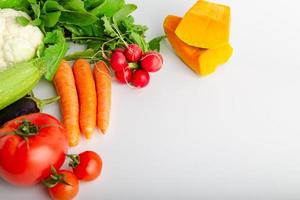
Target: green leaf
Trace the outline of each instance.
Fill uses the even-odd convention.
[[[107,16],[103,16],[101,19],[104,23],[104,32],[111,37],[118,37],[118,35],[114,29],[113,28],[109,18]]]
[[[87,48],[90,49],[95,49],[93,50],[98,51],[101,47],[103,43],[98,41],[94,41],[90,40],[91,41],[87,41]]]
[[[160,52],[160,44],[162,41],[163,40],[167,37],[165,36],[158,36],[160,37],[153,38],[149,43],[149,50],[151,50],[155,51]]]
[[[60,37],[60,33],[59,35],[58,30],[57,30],[53,32],[48,32],[44,38],[44,44],[53,44],[62,39],[58,38]]]
[[[84,5],[86,10],[91,10],[101,5],[105,0],[84,0]]]
[[[104,26],[102,21],[100,20],[98,20],[98,21],[90,25],[86,26],[69,25],[65,25],[65,26],[68,30],[72,32],[74,37],[87,36],[99,37],[104,35]]]
[[[27,26],[30,22],[30,20],[23,16],[20,16],[16,17],[16,19],[17,23],[21,25],[22,26]]]
[[[104,29],[105,29],[103,21],[99,20],[98,21],[91,25],[90,26],[92,29],[92,36],[96,36],[99,37],[104,35]],[[83,28],[85,28],[84,26]]]
[[[137,9],[137,6],[133,4],[126,4],[126,5],[114,14],[113,18],[113,22],[116,24],[117,24],[122,20],[124,19],[134,11]]]
[[[84,31],[83,33],[81,29],[79,26],[68,24],[64,24],[64,29],[65,29],[70,32],[73,34],[71,35],[79,36],[84,35]]]
[[[92,49],[86,49],[86,50],[78,52],[76,52],[72,54],[65,56],[65,58],[64,59],[68,61],[73,60],[79,59],[81,58],[85,59],[89,59],[93,57],[95,55],[95,51]]]
[[[45,48],[45,44],[43,43],[41,43],[38,47],[36,53],[37,57],[40,58],[41,57],[43,53]]]
[[[96,16],[106,16],[111,17],[119,10],[124,7],[125,3],[125,1],[123,0],[103,0],[98,6],[94,8],[90,11],[91,13],[92,14]],[[100,2],[99,0],[98,3]]]
[[[65,55],[68,49],[68,45],[65,40],[63,33],[61,30],[55,30],[47,33],[44,39],[44,44],[45,42],[46,47],[41,57],[41,58],[44,62],[47,70],[44,76],[47,80],[52,81],[54,76],[61,61]]]
[[[113,50],[117,48],[118,44],[117,42],[111,42],[107,44],[106,43],[107,50]],[[123,42],[122,45],[123,46],[124,46]]]
[[[55,26],[58,22],[61,15],[61,11],[57,11],[55,12],[47,13],[47,14],[42,16],[41,18],[43,19],[45,27],[49,27],[50,28]]]
[[[35,20],[31,21],[31,24],[35,26],[40,26],[41,24],[42,22],[40,18],[36,18]],[[42,27],[40,27],[40,28],[41,28]]]
[[[86,12],[85,8],[84,7],[84,2],[81,0],[63,0],[60,2],[63,7],[68,10],[75,11]]]
[[[99,19],[95,16],[94,16],[87,12],[68,11],[67,11],[63,11],[61,14],[60,19],[59,21],[62,23],[71,24],[81,26],[87,26],[92,24],[96,22]]]
[[[141,35],[135,32],[132,32],[130,35],[130,39],[134,41],[133,42],[137,44],[142,48],[144,52],[147,52],[149,47],[148,48],[148,44],[145,40],[144,36]]]
[[[47,0],[44,4],[42,9],[44,13],[48,13],[57,11],[61,11],[65,10],[63,6],[60,5],[57,1],[51,0]]]
[[[122,20],[120,26],[121,28],[119,29],[123,30],[124,28],[124,32],[135,32],[141,35],[145,35],[144,34],[148,29],[148,27],[143,25],[138,25],[134,24],[134,18],[132,16],[128,16],[128,17]]]
[[[33,3],[35,4],[31,4],[31,7],[33,11],[35,18],[39,18],[41,13],[40,6],[39,4]]]
[[[0,0],[0,8],[13,8],[19,10],[26,10],[28,9],[30,5],[27,0]]]
[[[36,0],[26,0],[31,4],[36,4],[37,3]]]

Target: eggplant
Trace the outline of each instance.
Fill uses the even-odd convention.
[[[7,122],[20,116],[26,115],[32,113],[36,113],[42,111],[43,107],[58,100],[59,98],[60,97],[55,97],[47,99],[41,100],[37,98],[32,95],[27,95],[14,103],[4,108],[5,109],[0,110],[0,126],[1,126]]]

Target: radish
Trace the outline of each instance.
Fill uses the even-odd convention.
[[[142,69],[139,69],[134,72],[134,73],[131,81],[132,85],[139,88],[143,88],[143,87],[147,86],[150,80],[150,76],[148,72]]]
[[[122,48],[118,48],[113,50],[115,51],[113,52],[119,52],[124,53],[125,50]]]
[[[126,57],[128,61],[132,62],[136,62],[139,61],[142,56],[142,49],[136,44],[129,44],[125,50],[125,52],[124,52]]]
[[[147,71],[150,72],[156,72],[160,70],[162,66],[163,62],[163,59],[161,55],[157,52],[153,51],[148,51],[150,52],[145,53],[142,57],[140,61],[141,67]]]
[[[125,56],[122,52],[118,51],[114,51],[112,54],[110,62],[112,69],[117,72],[117,71],[121,71],[128,66],[128,64]]]
[[[132,70],[129,68],[127,67],[122,70],[116,72],[115,75],[118,82],[122,84],[125,84],[130,82],[132,77]]]

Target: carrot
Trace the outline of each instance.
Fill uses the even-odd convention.
[[[57,92],[60,97],[60,105],[62,113],[63,121],[68,137],[70,146],[76,146],[79,142],[80,135],[79,124],[79,106],[77,93],[74,79],[71,67],[66,61],[62,60],[56,73],[54,79],[54,84]]]
[[[94,81],[92,72],[91,67],[88,61],[83,59],[79,59],[74,63],[73,68],[73,72],[75,79],[76,86],[79,98],[79,121],[80,129],[83,134],[87,139],[91,138],[94,132],[94,130],[96,126],[96,110],[97,106],[96,93],[95,83]]]
[[[94,71],[94,76],[96,84],[97,98],[97,126],[104,135],[109,125],[110,112],[111,106],[111,77],[107,66],[105,62],[103,61],[99,61],[95,64]]]

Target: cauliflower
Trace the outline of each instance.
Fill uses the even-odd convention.
[[[31,19],[27,14],[23,12],[10,9],[0,9],[0,71],[13,64],[29,60],[35,56],[36,51],[38,47],[43,41],[44,35],[38,27],[30,25],[24,26],[19,25],[16,21],[16,17],[21,16],[26,17],[24,18]]]

